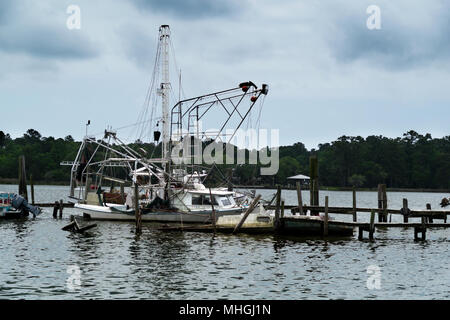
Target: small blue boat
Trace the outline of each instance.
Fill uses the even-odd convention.
[[[14,193],[0,192],[0,219],[17,219],[24,218],[28,217],[30,213],[35,217],[41,213],[41,209],[36,206],[29,205],[26,199]]]

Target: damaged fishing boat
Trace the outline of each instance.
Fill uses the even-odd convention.
[[[61,163],[71,166],[70,197],[76,201],[74,207],[87,218],[98,220],[106,220],[131,221],[135,219],[135,210],[140,208],[142,221],[161,222],[201,223],[210,222],[214,211],[216,219],[224,215],[238,215],[245,211],[253,196],[229,188],[206,188],[204,183],[215,166],[207,166],[202,162],[198,163],[196,151],[206,144],[214,144],[236,116],[236,125],[233,129],[232,136],[237,132],[257,102],[268,94],[268,87],[265,83],[259,88],[251,81],[243,82],[232,88],[179,101],[169,110],[169,96],[173,96],[169,79],[169,65],[170,30],[168,25],[162,25],[159,31],[159,42],[154,72],[148,95],[154,93],[161,98],[161,117],[157,120],[156,129],[153,133],[154,145],[161,145],[161,156],[157,157],[140,147],[131,147],[120,139],[114,130],[105,130],[102,140],[86,135],[74,161]],[[209,114],[226,110],[219,130],[213,133],[202,131],[198,126]],[[154,73],[162,71],[160,86],[155,90],[154,82],[159,78]],[[213,134],[215,138],[208,138]]]

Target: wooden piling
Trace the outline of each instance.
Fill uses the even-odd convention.
[[[328,209],[329,199],[327,195],[325,198],[325,213],[323,227],[323,236],[328,236],[328,222],[329,218],[328,213]]]
[[[425,241],[426,239],[426,218],[424,217],[422,217],[422,231],[421,229],[422,233],[422,241]]]
[[[62,218],[63,213],[63,209],[64,205],[63,206],[63,201],[62,198],[59,202],[59,218]]]
[[[284,208],[285,202],[283,201],[285,200],[281,201],[281,211],[280,218],[283,218],[284,216]]]
[[[275,222],[274,220],[275,226],[275,228],[278,228],[280,220],[280,214],[281,196],[281,186],[278,185],[277,188],[276,201],[275,218]]]
[[[23,155],[19,157],[19,163],[18,161],[19,167],[19,172],[18,170],[19,176],[19,189],[18,191],[19,195],[23,197],[28,201],[28,196],[26,180],[25,158],[25,156],[24,155]]]
[[[319,192],[318,177],[319,179],[318,170],[318,160],[317,156],[311,156],[310,159],[310,202],[311,206],[318,206],[319,204]],[[320,213],[319,212],[315,210],[316,211],[311,211],[311,215],[317,215]]]
[[[426,204],[426,209],[430,211],[431,211],[431,204],[429,203]],[[433,217],[429,216],[431,217],[428,217],[428,221],[429,223],[433,223]]]
[[[35,203],[34,190],[33,175],[31,173],[30,178],[30,187],[31,195],[32,205],[36,204]]]
[[[387,215],[388,217],[387,208],[388,204],[387,193],[387,188],[386,184],[382,184],[382,199],[383,217],[383,222],[387,222]]]
[[[139,193],[138,186],[135,182],[134,187],[134,203],[135,213],[136,229],[136,233],[140,233],[142,229],[141,228],[141,211],[139,205]]]
[[[404,223],[408,223],[408,216],[409,212],[408,205],[408,201],[405,197],[403,200],[403,206],[402,210],[403,216],[403,221]]]
[[[299,211],[299,215],[303,215],[303,203],[301,190],[301,186],[300,182],[297,182],[296,186],[297,190],[298,205]]]
[[[357,214],[356,205],[357,207],[356,198],[356,191],[355,187],[353,187],[352,194],[353,202],[352,200],[353,207],[352,205],[353,209],[353,222],[357,222]]]
[[[216,217],[214,205],[214,197],[213,199],[211,188],[209,188],[210,200],[212,209],[211,216],[212,223],[214,230],[214,234],[216,231]]]
[[[417,241],[422,240],[420,241],[425,241],[426,239],[426,217],[421,216],[421,226],[419,227],[414,227],[414,240]],[[420,239],[419,237],[419,232],[421,235]]]
[[[375,211],[372,211],[371,214],[370,220],[369,235],[369,239],[372,240],[374,239],[375,225],[374,227],[375,219]]]
[[[59,207],[59,202],[57,201],[56,200],[53,208],[53,218],[57,219],[55,218],[57,218],[57,215]]]
[[[387,205],[386,184],[379,184],[378,187],[378,209],[379,207],[378,216],[378,222],[387,222],[387,211],[386,213]]]

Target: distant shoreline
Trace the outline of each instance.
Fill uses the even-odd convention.
[[[392,192],[417,192],[440,193],[450,193],[450,189],[436,189],[414,188],[416,189],[408,188],[387,188],[387,191]],[[320,186],[319,189],[321,191],[351,191],[354,189],[351,187],[334,187]],[[244,186],[236,185],[235,188],[248,189],[276,189],[276,186]],[[379,190],[375,187],[371,188],[356,188],[355,191],[377,191]],[[296,190],[296,186],[281,186],[281,190]],[[305,186],[307,187],[302,187],[302,190],[309,190],[309,186]]]
[[[446,189],[433,189],[417,188],[413,189],[409,188],[387,188],[387,191],[392,192],[413,192],[436,193],[450,193],[450,190]],[[33,183],[36,185],[65,186],[69,186],[67,181],[37,181]],[[278,187],[276,185],[272,186],[262,186],[258,185],[250,186],[235,185],[234,187],[240,189],[275,189]],[[351,191],[354,189],[351,187],[331,187],[323,186],[318,188],[321,191]],[[10,179],[0,178],[0,184],[11,185],[17,185],[19,180],[15,179]],[[376,187],[372,188],[356,188],[356,191],[377,191]],[[291,185],[289,186],[281,186],[281,190],[294,190],[297,188]],[[301,190],[309,190],[309,186],[304,186]],[[29,181],[27,181],[28,185],[29,187]]]

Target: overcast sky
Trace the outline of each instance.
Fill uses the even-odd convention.
[[[309,149],[344,135],[380,135],[396,137],[411,129],[437,137],[450,135],[450,1],[441,0],[418,1],[360,0],[301,1],[297,0],[243,0],[211,1],[207,0],[161,1],[127,0],[118,1],[64,0],[45,1],[0,0],[0,129],[14,137],[21,136],[28,128],[34,128],[45,136],[63,137],[70,134],[78,140],[83,137],[87,119],[91,120],[90,133],[102,132],[108,125],[117,128],[136,122],[144,101],[153,66],[159,25],[170,24],[178,68],[182,69],[183,86],[187,97],[234,87],[240,82],[250,80],[258,84],[269,83],[270,89],[261,116],[261,128],[280,129],[280,143],[285,146],[301,140]],[[67,7],[73,4],[81,8],[81,30],[70,30],[66,27]],[[365,11],[370,4],[381,8],[381,30],[369,30],[366,24],[369,14]]]

